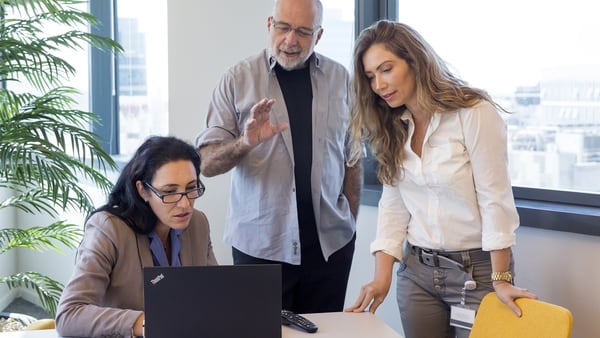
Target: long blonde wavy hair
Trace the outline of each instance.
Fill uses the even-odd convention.
[[[438,112],[451,112],[461,108],[472,107],[482,100],[487,100],[503,111],[506,111],[492,100],[487,92],[469,86],[450,71],[445,63],[419,33],[406,24],[382,20],[363,30],[356,41],[354,51],[354,66],[353,79],[354,99],[350,124],[350,129],[354,145],[351,152],[350,163],[357,163],[362,155],[362,143],[367,142],[378,163],[377,176],[382,183],[394,184],[401,178],[402,162],[404,155],[403,148],[408,138],[408,127],[400,118],[406,107],[390,108],[384,100],[374,93],[364,70],[363,57],[366,51],[374,44],[380,44],[386,49],[407,62],[415,77],[417,103],[422,110],[432,114]]]

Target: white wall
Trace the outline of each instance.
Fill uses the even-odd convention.
[[[224,70],[241,58],[259,51],[266,43],[266,18],[270,13],[272,0],[241,0],[225,2],[221,0],[169,0],[168,5],[169,27],[169,87],[170,97],[169,118],[170,134],[192,141],[202,128],[206,110],[213,87]],[[600,275],[597,261],[600,256],[600,238],[581,235],[522,227],[518,231],[518,242],[515,249],[517,284],[537,293],[541,299],[559,304],[571,309],[575,317],[573,338],[586,338],[598,336],[600,329],[600,293],[597,288]],[[216,254],[221,264],[231,264],[230,248],[222,243],[222,237],[229,187],[229,174],[204,180],[207,186],[207,194],[197,202],[197,207],[206,212],[211,223],[212,235]],[[361,206],[358,224],[356,253],[349,283],[347,304],[352,304],[361,286],[372,278],[374,261],[368,251],[368,245],[375,235],[376,208]],[[69,278],[74,260],[72,250],[62,255],[53,253],[47,254],[23,253],[18,260],[20,269],[34,269],[52,275],[65,283]],[[395,299],[395,283],[384,303],[376,314],[396,330],[402,331]],[[11,267],[15,259],[3,254],[0,258],[0,273]],[[5,289],[0,288],[0,310],[4,307],[1,300],[6,296]],[[25,299],[36,302],[35,295],[25,291]],[[0,214],[3,224],[7,217]]]
[[[540,299],[549,302],[558,304],[570,309],[574,317],[574,322],[572,338],[588,338],[600,336],[600,292],[599,288],[600,272],[598,261],[600,257],[600,237],[537,229],[528,227],[520,227],[517,233],[517,244],[514,250],[516,263],[516,284],[537,294]]]
[[[194,142],[196,136],[204,127],[204,121],[209,101],[214,87],[224,71],[242,58],[260,51],[266,44],[267,18],[270,14],[273,0],[234,1],[225,2],[218,0],[199,1],[193,0],[176,0],[168,2],[169,80],[169,133]],[[196,203],[196,207],[204,211],[211,222],[212,237],[217,257],[221,264],[231,264],[231,248],[222,244],[223,230],[227,209],[230,174],[226,174],[203,180],[207,187],[205,195]]]

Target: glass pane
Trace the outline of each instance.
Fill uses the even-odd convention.
[[[352,51],[354,39],[354,4],[355,0],[321,0],[324,8],[323,27],[324,31],[321,39],[318,43],[315,48],[317,52],[329,57],[341,63],[349,69],[351,68]]]
[[[600,122],[600,46],[597,42],[600,23],[596,15],[600,10],[600,2],[589,0],[573,0],[566,6],[564,1],[543,0],[483,2],[475,0],[446,1],[442,0],[414,1],[398,0],[398,19],[418,30],[461,77],[472,85],[487,90],[506,108],[515,113],[505,116],[508,125],[510,170],[514,186],[518,186],[587,192],[600,192]]]
[[[126,156],[132,153],[143,141],[148,135],[163,134],[168,134],[168,74],[167,23],[166,0],[153,0],[150,6],[146,0],[118,0],[118,40],[126,51],[118,57],[118,66],[119,124],[120,154]]]

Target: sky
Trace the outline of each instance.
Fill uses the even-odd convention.
[[[456,72],[465,80],[472,84],[496,92],[513,91],[517,85],[536,85],[544,71],[550,68],[582,64],[600,66],[600,45],[597,40],[600,33],[600,21],[596,18],[600,10],[600,0],[571,0],[567,1],[551,0],[506,0],[495,2],[476,0],[430,0],[408,1],[399,0],[399,21],[409,24],[423,35],[443,59],[454,67]]]

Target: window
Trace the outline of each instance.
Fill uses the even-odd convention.
[[[595,153],[597,131],[600,124],[600,103],[596,95],[600,81],[599,50],[594,35],[600,28],[592,13],[597,13],[597,6],[593,1],[579,0],[566,6],[534,0],[523,2],[500,2],[496,5],[472,0],[459,0],[450,2],[439,0],[421,2],[409,0],[357,0],[357,32],[380,19],[399,20],[416,28],[459,75],[473,85],[487,90],[501,103],[511,110],[520,112],[506,117],[511,136],[510,150],[511,172],[513,176],[513,189],[522,225],[599,236],[600,198],[597,184],[585,184],[599,175],[600,171]],[[360,203],[377,206],[381,188],[374,175],[375,162],[370,156],[365,162],[365,184]],[[549,153],[548,160],[533,157]],[[587,86],[592,95],[584,95]]]
[[[418,30],[461,77],[472,85],[487,90],[500,103],[514,113],[504,116],[508,126],[510,172],[514,186],[592,193],[600,193],[600,151],[595,140],[600,138],[600,100],[592,94],[600,87],[600,46],[595,42],[600,23],[593,13],[600,11],[600,4],[587,0],[576,0],[567,5],[552,1],[533,0],[525,1],[512,0],[482,5],[480,1],[472,0],[426,2],[398,0],[398,18]]]
[[[168,131],[168,64],[166,0],[153,0],[150,6],[146,0],[117,0],[118,33],[117,40],[124,48],[125,52],[117,58],[118,72],[119,117],[119,154],[124,155],[131,155],[147,136],[155,134],[165,135]]]
[[[600,135],[600,100],[592,95],[600,86],[600,47],[594,43],[600,24],[593,16],[600,5],[588,0],[577,0],[565,6],[558,3],[538,0],[522,1],[513,0],[483,5],[477,0],[441,1],[434,0],[425,2],[398,0],[396,14],[399,20],[417,29],[460,76],[474,86],[485,89],[499,102],[515,113],[505,116],[509,134],[509,159],[513,188],[522,225],[595,235],[600,235],[597,222],[600,215],[600,182],[596,179],[600,174],[597,140]]]
[[[143,0],[90,0],[90,12],[100,19],[101,25],[93,28],[96,33],[115,38],[123,47],[125,51],[116,57],[98,50],[91,50],[92,75],[91,84],[91,110],[99,115],[101,122],[94,126],[94,130],[100,137],[105,149],[116,157],[129,158],[131,154],[147,136],[155,134],[166,134],[168,130],[168,100],[167,29],[166,0],[154,0],[150,6]]]
[[[337,61],[344,65],[349,70],[351,69],[352,55],[352,49],[355,35],[354,32],[354,0],[321,0],[324,7],[324,13],[323,24],[324,32],[322,38],[315,48],[316,51]]]

